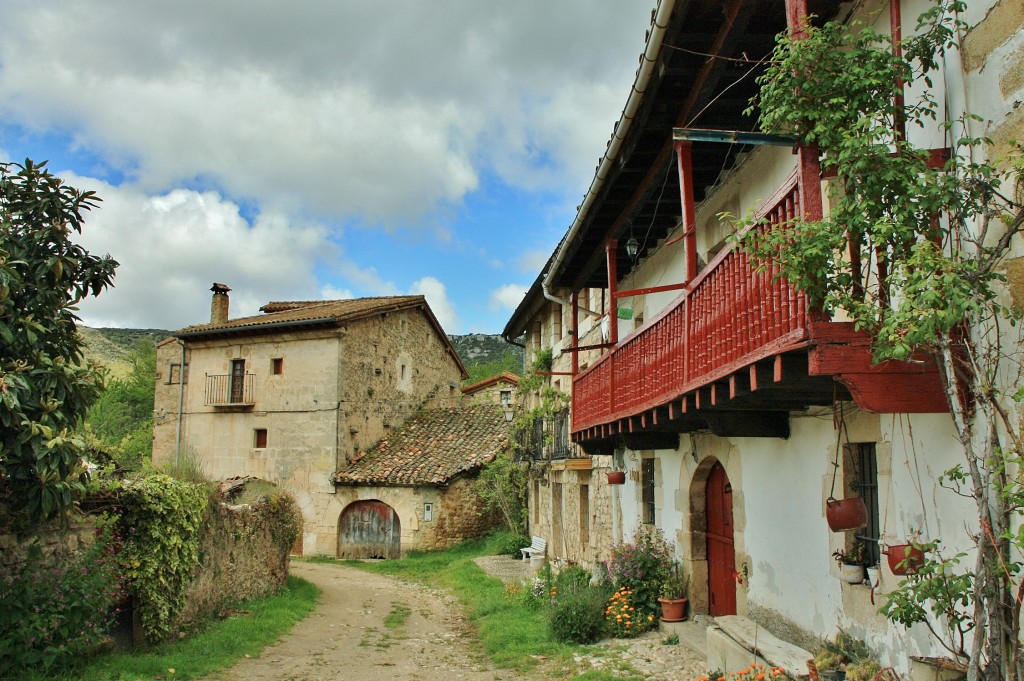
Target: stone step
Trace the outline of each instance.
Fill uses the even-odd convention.
[[[812,654],[797,646],[779,639],[748,618],[732,615],[716,617],[707,630],[707,655],[709,669],[727,672],[742,670],[753,663],[783,668],[792,678],[808,679],[807,661],[814,658]]]

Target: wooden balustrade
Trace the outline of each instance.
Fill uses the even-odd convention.
[[[573,386],[573,432],[616,421],[666,403],[690,391],[735,372],[742,367],[807,339],[807,299],[787,282],[777,277],[777,265],[758,272],[748,255],[732,243],[720,252],[666,309],[639,328],[587,370],[576,377]],[[756,228],[767,229],[784,223],[800,214],[799,193],[795,173],[760,214],[767,224]]]

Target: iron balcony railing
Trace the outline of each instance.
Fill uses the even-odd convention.
[[[255,401],[255,375],[247,373],[243,375],[206,375],[205,406],[240,406],[253,405]]]
[[[519,431],[515,448],[518,460],[557,460],[579,458],[589,458],[578,445],[572,442],[569,428],[570,412],[567,407],[546,419],[538,418],[533,421],[531,428]]]

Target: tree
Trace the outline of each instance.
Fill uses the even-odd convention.
[[[89,295],[96,296],[111,284],[117,263],[110,256],[96,257],[72,241],[73,233],[81,233],[84,213],[100,201],[93,192],[71,188],[41,165],[28,160],[23,164],[0,164],[0,406],[0,510],[33,521],[54,517],[71,506],[81,486],[79,481],[84,442],[75,432],[90,405],[98,398],[102,386],[98,373],[85,361],[76,328],[77,304]]]
[[[758,103],[762,129],[797,135],[804,145],[821,149],[823,171],[833,171],[830,215],[820,221],[791,221],[784,229],[768,230],[755,222],[742,238],[757,262],[779,264],[782,276],[806,293],[812,304],[828,316],[842,310],[872,336],[875,359],[913,361],[928,358],[938,366],[964,459],[938,482],[975,501],[973,566],[964,566],[966,553],[941,560],[936,554],[918,577],[909,578],[890,596],[885,611],[894,622],[927,624],[953,654],[968,662],[968,679],[1021,678],[1020,622],[1024,536],[1018,528],[1024,493],[1013,471],[1020,470],[1022,447],[1020,421],[1014,409],[1024,394],[1018,387],[1021,375],[1020,311],[1005,302],[1002,267],[1024,222],[1021,149],[1010,158],[983,163],[986,141],[970,133],[976,116],[941,123],[939,106],[926,89],[920,97],[904,101],[902,83],[917,81],[928,85],[944,51],[957,46],[963,1],[941,0],[920,16],[916,35],[894,45],[888,36],[831,23],[779,39],[771,66],[762,78]],[[946,163],[937,167],[927,150],[915,148],[901,133],[902,124],[922,127],[939,120],[954,152]]]
[[[112,455],[121,468],[135,470],[152,458],[153,414],[156,368],[156,352],[154,344],[148,340],[138,340],[128,359],[131,369],[126,377],[109,380],[99,399],[89,408],[86,419],[86,426],[96,436],[104,450]]]

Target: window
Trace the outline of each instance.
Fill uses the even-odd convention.
[[[256,449],[266,449],[268,440],[267,437],[267,429],[260,428],[258,429],[254,429],[253,446]]]
[[[169,366],[167,384],[178,384],[182,382],[181,377],[181,371],[182,365],[179,363],[171,363]],[[184,383],[188,383],[188,364],[185,364]]]
[[[877,456],[875,443],[852,443],[844,449],[844,472],[848,480],[851,491],[863,497],[868,511],[868,525],[854,534],[854,540],[862,542],[866,561],[869,566],[880,564],[880,551],[879,547],[880,535]]]
[[[510,406],[512,402],[512,390],[500,390],[500,404],[505,407]]]
[[[283,375],[283,358],[274,358],[271,360],[272,364],[272,374],[277,375]]]
[[[423,509],[423,518],[424,522],[433,522],[433,503],[425,502]]]
[[[402,364],[400,367],[400,378],[401,382],[406,380],[407,369],[406,365]]]
[[[642,513],[643,523],[648,524],[654,524],[656,520],[655,497],[655,480],[654,476],[655,470],[655,462],[654,458],[646,458],[641,460],[641,491]]]
[[[230,403],[235,404],[243,403],[245,378],[245,359],[233,359],[231,363],[230,388]]]

